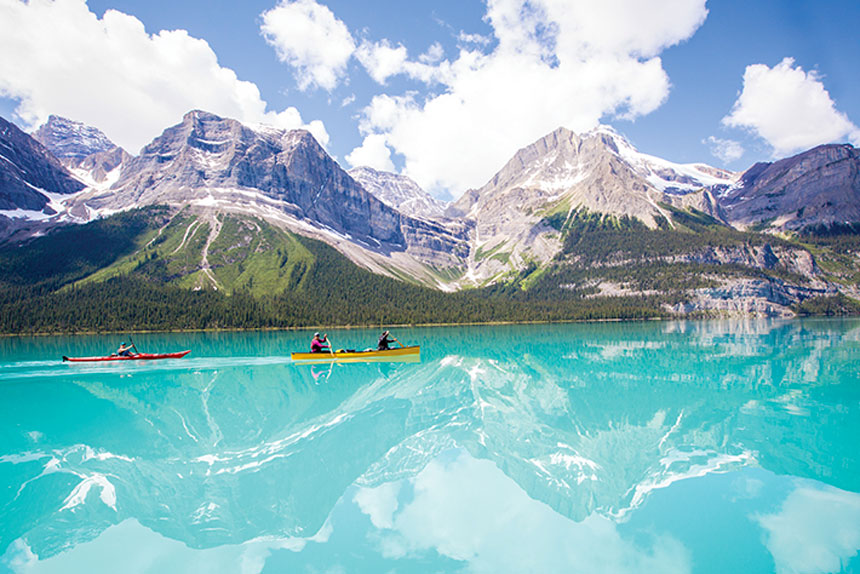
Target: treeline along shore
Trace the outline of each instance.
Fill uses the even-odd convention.
[[[87,224],[68,226],[22,244],[8,243],[0,247],[0,333],[11,334],[228,329],[287,329],[321,325],[340,326],[408,325],[663,318],[674,317],[673,306],[684,301],[686,289],[706,284],[715,273],[736,274],[744,270],[687,263],[669,264],[653,254],[672,253],[678,246],[666,230],[646,230],[628,221],[603,222],[582,217],[567,223],[565,248],[557,266],[539,269],[531,266],[490,286],[448,293],[378,275],[358,267],[327,244],[295,235],[290,238],[306,255],[284,278],[285,288],[272,294],[251,289],[254,277],[265,280],[262,272],[228,292],[211,288],[193,289],[176,281],[175,262],[168,262],[153,249],[167,220],[165,209],[155,207],[126,212]],[[857,302],[842,295],[810,298],[795,306],[797,314],[852,314],[860,312]],[[602,296],[590,287],[597,276],[611,278],[632,287],[633,295]],[[847,251],[857,248],[857,233],[820,235],[819,244]],[[755,240],[733,232],[722,231],[707,239],[713,243],[733,243]],[[629,262],[621,268],[596,264],[594,257],[617,258],[620,254]],[[101,271],[132,255],[120,272],[92,280]],[[579,266],[563,262],[573,254],[580,259]],[[278,248],[283,268],[288,249]]]

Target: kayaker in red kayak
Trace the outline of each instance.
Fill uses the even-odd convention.
[[[119,347],[115,354],[117,356],[124,357],[128,357],[133,356],[138,354],[136,347],[133,343],[127,347],[125,342],[121,342]]]
[[[188,350],[178,352],[153,354],[151,353],[135,353],[124,356],[119,356],[115,353],[108,356],[100,357],[73,357],[63,356],[63,362],[93,362],[116,361],[145,360],[174,359],[182,358],[192,351]]]

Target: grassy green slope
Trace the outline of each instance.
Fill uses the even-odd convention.
[[[0,246],[0,333],[103,330],[239,328],[278,328],[317,325],[372,325],[654,317],[666,315],[662,305],[683,300],[685,289],[712,285],[717,276],[780,276],[781,270],[766,271],[727,265],[704,265],[672,262],[670,257],[708,247],[778,245],[781,239],[728,229],[700,213],[673,212],[674,226],[650,231],[634,220],[612,218],[582,212],[553,222],[564,238],[564,251],[548,266],[531,265],[515,274],[509,282],[457,293],[446,293],[373,274],[355,265],[327,244],[285,232],[257,219],[224,214],[206,222],[188,211],[172,215],[160,207],[121,214],[83,226],[69,227],[23,245]],[[805,239],[807,245],[840,261],[843,276],[857,271],[855,248],[860,242],[850,238]],[[798,311],[812,313],[857,312],[855,302],[842,298],[810,303]],[[593,297],[598,281],[611,281],[641,293],[635,296]],[[195,288],[212,284],[201,279],[204,253],[219,290]],[[212,229],[220,230],[210,241]]]
[[[218,289],[227,294],[242,290],[256,296],[277,294],[286,291],[300,290],[305,286],[302,282],[308,268],[313,262],[313,256],[295,235],[278,229],[258,219],[233,215],[219,215],[217,223],[219,227],[217,236],[209,243],[212,224],[184,210],[157,232],[144,234],[136,242],[137,249],[119,258],[111,264],[79,281],[78,286],[105,281],[115,277],[138,277],[164,284],[170,284],[189,289],[212,285],[211,281],[201,276],[205,252]]]
[[[209,248],[209,262],[219,283],[229,291],[244,290],[256,296],[301,290],[306,286],[306,271],[314,263],[314,256],[301,242],[297,236],[275,228],[260,220],[225,216],[220,232]]]
[[[153,207],[120,214],[81,226],[69,226],[60,228],[49,234],[23,244],[7,244],[0,246],[0,285],[11,286],[40,286],[55,287],[83,278],[103,268],[111,266],[139,250],[168,220],[169,214],[167,208]]]
[[[184,211],[171,218],[155,231],[149,230],[134,239],[135,249],[94,273],[77,282],[77,286],[106,281],[111,278],[134,274],[149,275],[148,271],[158,268],[157,279],[161,281],[172,279],[180,279],[195,271],[199,262],[199,253],[200,241],[205,239],[205,235],[208,231],[208,226],[201,226],[197,218]]]

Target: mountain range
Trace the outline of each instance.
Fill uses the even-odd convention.
[[[133,261],[139,268],[160,242],[173,247],[156,252],[169,269],[158,280],[190,288],[232,292],[242,287],[260,295],[290,289],[289,281],[272,279],[274,260],[261,263],[265,252],[281,249],[259,239],[270,234],[323,241],[360,267],[379,275],[444,291],[484,289],[551,301],[561,298],[656,297],[654,304],[667,314],[793,314],[805,300],[846,295],[858,298],[858,260],[855,247],[860,218],[860,153],[850,145],[824,145],[773,163],[757,164],[740,174],[701,164],[678,164],[639,152],[621,135],[605,125],[579,135],[562,127],[517,152],[482,188],[465,191],[458,200],[447,204],[432,197],[406,176],[360,167],[345,172],[308,131],[250,125],[195,109],[132,157],[95,128],[54,115],[30,136],[0,117],[0,242],[20,253],[31,249],[39,236],[148,206],[168,206],[168,215],[156,225],[158,238],[134,243],[129,252],[100,269],[91,269],[90,282],[128,273]]]

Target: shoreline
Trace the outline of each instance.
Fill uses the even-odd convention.
[[[0,333],[0,338],[25,337],[43,337],[130,334],[154,334],[219,333],[317,331],[373,329],[386,329],[482,326],[535,325],[593,323],[669,321],[766,320],[778,320],[787,321],[811,318],[843,319],[852,318],[860,318],[860,314],[822,315],[797,315],[790,317],[747,315],[701,316],[694,317],[678,316],[670,316],[635,318],[610,318],[553,320],[513,321],[427,323],[344,325],[312,325],[297,327],[269,327],[185,329],[163,329],[97,330],[42,332]]]

